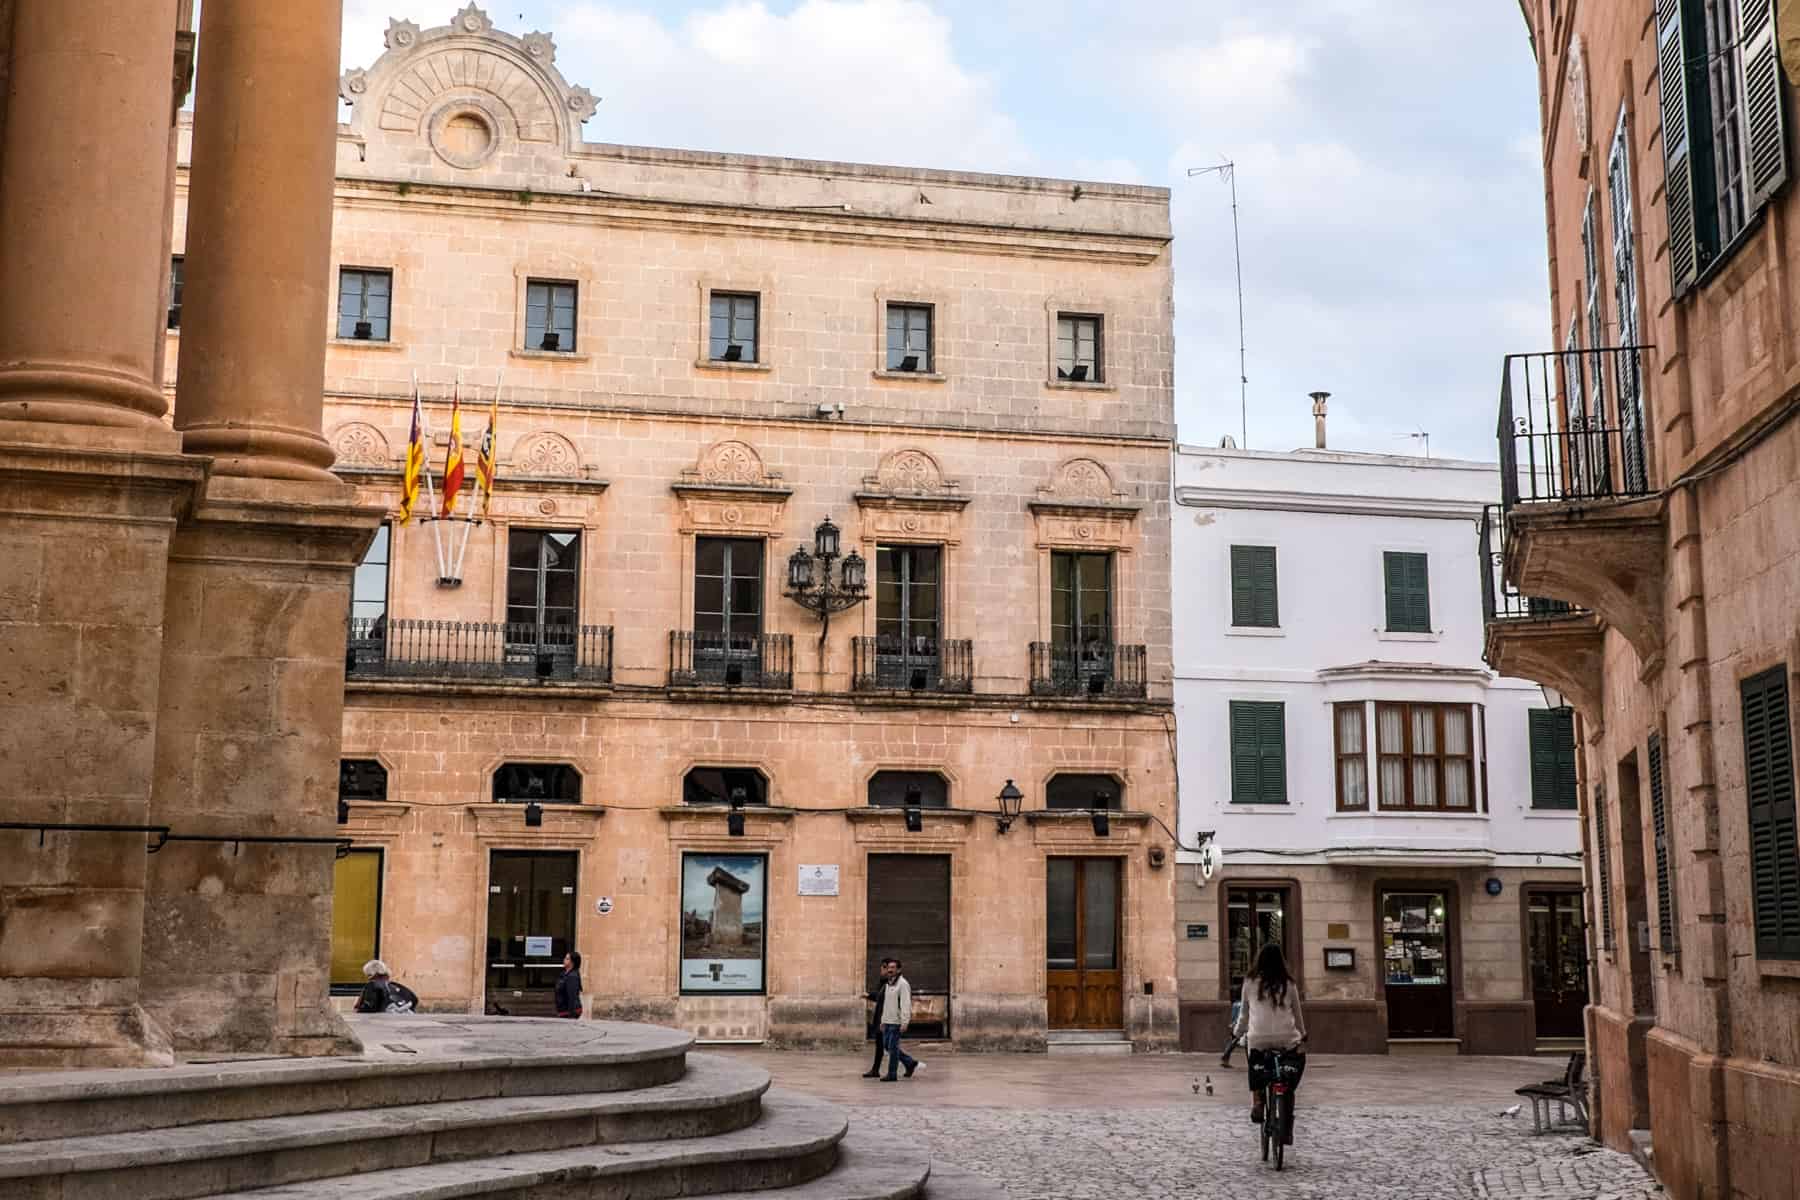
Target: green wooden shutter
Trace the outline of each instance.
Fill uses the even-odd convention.
[[[1231,701],[1229,705],[1230,723],[1233,803],[1286,803],[1285,769],[1284,707],[1280,702]]]
[[[1274,547],[1231,546],[1232,599],[1232,622],[1233,626],[1274,627],[1279,625],[1278,614],[1276,572],[1276,551]]]
[[[1566,716],[1563,710],[1538,709],[1530,711],[1528,727],[1531,788],[1531,804],[1534,809],[1573,808],[1573,803],[1563,803],[1561,759],[1559,744],[1559,716]]]
[[[1699,7],[1695,0],[1657,0],[1656,9],[1662,136],[1666,175],[1665,198],[1668,219],[1672,296],[1679,297],[1692,286],[1709,253],[1703,247],[1696,207],[1698,195],[1701,209],[1711,213],[1710,186],[1702,191],[1695,177],[1694,129],[1706,123],[1694,119],[1690,99],[1704,100],[1704,95],[1693,96],[1693,75],[1689,63],[1704,56],[1703,13],[1698,21],[1683,10]],[[1710,162],[1710,149],[1701,147],[1705,161]]]
[[[1780,666],[1743,680],[1740,687],[1745,758],[1746,793],[1750,830],[1751,876],[1757,956],[1767,958],[1800,959],[1800,847],[1796,843],[1796,810],[1786,668]]]
[[[1649,735],[1647,750],[1649,780],[1651,797],[1657,891],[1659,944],[1663,954],[1677,953],[1678,946],[1665,789],[1662,739],[1659,733],[1653,732]]]
[[[1782,99],[1782,85],[1774,18],[1774,0],[1741,0],[1740,13],[1741,46],[1740,67],[1742,74],[1746,139],[1744,153],[1747,214],[1764,206],[1787,177]]]
[[[1392,632],[1431,632],[1428,556],[1420,553],[1385,552],[1384,559],[1387,629]]]

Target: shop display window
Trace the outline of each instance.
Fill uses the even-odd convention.
[[[1443,985],[1448,983],[1446,901],[1443,893],[1387,893],[1384,898],[1382,926],[1385,970],[1388,986],[1421,985]]]

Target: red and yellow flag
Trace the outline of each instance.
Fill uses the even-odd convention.
[[[409,521],[419,496],[421,478],[426,467],[427,449],[425,443],[421,399],[415,382],[414,405],[403,473],[400,521],[404,524]]]
[[[490,419],[479,449],[476,467],[478,487],[482,496],[482,515],[486,516],[490,508],[496,473],[496,447],[498,404],[498,385],[490,413]]]
[[[453,406],[443,483],[443,495],[440,516],[447,518],[453,514],[456,502],[464,481],[465,467],[462,449],[460,419],[460,399],[459,390],[453,394]]]

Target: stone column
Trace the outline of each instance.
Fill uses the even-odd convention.
[[[163,323],[164,236],[176,0],[82,0],[18,4],[0,0],[4,123],[0,130],[0,765],[0,820],[66,828],[0,833],[0,1068],[138,1065],[170,1061],[168,1042],[139,1007],[147,835],[65,827],[149,824],[169,542],[205,479],[204,462],[180,456],[154,366]]]
[[[63,0],[13,5],[5,128],[0,134],[0,422],[0,439],[27,436],[16,424],[31,423],[33,440],[174,449],[163,422],[168,409],[154,366],[166,302],[160,286],[166,252],[162,215],[170,183],[167,166],[176,0]],[[118,431],[103,439],[94,425]]]
[[[213,457],[213,473],[202,502],[176,535],[169,566],[152,816],[196,841],[175,841],[151,859],[145,913],[143,1004],[181,1052],[318,1054],[356,1048],[328,1001],[336,783],[343,703],[343,664],[351,575],[382,514],[354,507],[353,489],[327,471],[333,457],[321,431],[341,0],[204,0],[201,22],[176,423],[188,452]],[[242,836],[279,840],[234,844]]]
[[[332,451],[320,431],[335,160],[341,0],[209,0],[202,9],[201,52],[194,118],[177,425],[188,452],[213,456],[215,475],[331,482]]]

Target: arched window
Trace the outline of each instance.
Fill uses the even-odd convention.
[[[565,764],[547,763],[508,762],[500,766],[493,774],[493,800],[502,803],[581,803],[581,775],[574,767]]]
[[[1110,774],[1064,773],[1053,776],[1046,787],[1046,807],[1050,809],[1072,809],[1079,810],[1102,809],[1117,811],[1122,809],[1123,784]]]
[[[338,797],[342,800],[386,801],[387,797],[388,772],[379,761],[371,759],[342,759],[340,763],[340,773]]]
[[[949,807],[949,791],[947,778],[937,772],[888,770],[875,773],[868,782],[867,794],[868,804],[873,807],[904,807],[909,803],[908,794],[914,792],[918,793],[916,803],[923,808],[945,809]]]
[[[683,801],[688,804],[709,805],[725,805],[730,803],[733,791],[742,790],[742,802],[746,805],[768,805],[767,779],[755,768],[712,767],[695,767],[688,772],[683,781]]]

